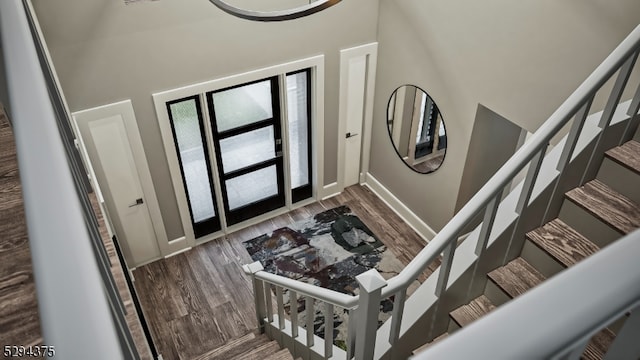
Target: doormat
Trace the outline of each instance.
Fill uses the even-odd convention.
[[[404,266],[393,254],[347,206],[341,206],[318,214],[311,218],[297,222],[243,243],[254,261],[261,261],[265,271],[350,295],[358,295],[358,284],[355,277],[364,272],[375,268],[386,280],[398,274]],[[344,349],[347,337],[347,325],[348,314],[346,310],[336,307],[334,313],[334,344]],[[324,338],[324,328],[323,303],[315,301],[314,333]],[[380,325],[390,317],[393,305],[391,300],[385,299],[381,304]],[[298,324],[306,324],[304,298],[298,297]],[[284,297],[285,308],[291,317],[288,294],[285,290]],[[410,292],[420,284],[411,287]]]

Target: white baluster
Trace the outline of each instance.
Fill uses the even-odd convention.
[[[475,253],[478,257],[482,254],[486,248],[494,222],[496,215],[502,196],[504,189],[501,189],[495,196],[487,206],[484,216],[481,229],[476,246]]]
[[[278,320],[278,325],[280,330],[284,329],[285,325],[284,310],[283,291],[282,287],[278,286],[276,286],[276,300],[277,304]]]
[[[403,317],[404,307],[406,299],[406,289],[403,289],[395,294],[394,299],[393,309],[391,321],[391,328],[389,338],[390,345],[394,345],[397,341],[399,337],[402,319]]]
[[[445,290],[448,282],[449,277],[457,243],[458,234],[456,234],[445,248],[442,257],[442,262],[439,270],[439,274],[436,286],[435,293],[436,297],[440,297]]]
[[[314,299],[308,296],[305,299],[306,324],[307,346],[310,349],[314,344],[314,320],[315,316],[314,305]]]
[[[581,133],[593,101],[593,97],[591,97],[577,112],[568,135],[567,140],[564,146],[559,160],[556,169],[563,174],[567,164],[570,162],[574,150]]]
[[[324,346],[324,355],[325,359],[330,359],[333,355],[333,335],[334,327],[333,316],[334,314],[333,305],[329,303],[325,303],[324,312]]]
[[[631,138],[632,134],[630,133],[632,128],[634,128],[632,125],[637,122],[636,116],[638,115],[638,111],[640,111],[640,83],[639,83],[634,96],[626,114],[631,117],[627,124],[622,136],[619,142],[619,146],[626,141]]]
[[[357,276],[356,279],[359,284],[359,297],[358,308],[357,331],[358,335],[356,340],[355,351],[355,359],[372,359],[375,349],[378,319],[380,305],[381,293],[382,288],[387,285],[386,281],[374,268]]]
[[[349,309],[348,312],[348,328],[347,351],[347,359],[352,359],[355,354],[356,333],[357,323],[357,309]]]
[[[251,276],[252,282],[253,283],[254,299],[256,315],[260,331],[264,333],[264,321],[266,313],[265,308],[264,291],[263,282],[255,277],[255,274],[260,271],[264,270],[262,264],[258,261],[253,263],[249,264],[243,266],[244,271]]]
[[[612,89],[598,126],[602,129],[605,129],[608,127],[612,119],[628,80],[632,69],[638,56],[638,51],[628,58],[620,69],[614,85]],[[580,184],[584,184],[586,181],[594,176],[595,169],[592,169],[593,162],[603,154],[605,149],[605,145],[602,140],[605,132],[606,131],[602,130],[598,136],[594,147],[580,182]]]
[[[271,290],[272,286],[270,283],[264,282],[264,289],[265,303],[267,319],[269,323],[273,322],[273,309],[272,298],[272,294]]]
[[[529,201],[543,161],[548,145],[546,143],[532,159],[528,170],[526,176],[520,195],[516,209],[516,213],[519,215],[522,215],[524,211],[528,206]]]
[[[294,339],[298,337],[298,303],[297,293],[294,291],[290,290],[289,292],[290,304],[290,313],[292,328],[292,336]]]

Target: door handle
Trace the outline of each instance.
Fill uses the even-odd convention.
[[[351,132],[347,132],[346,134],[346,138],[350,138],[358,135],[357,133],[353,133],[353,135]]]
[[[128,206],[129,208],[143,204],[144,202],[142,198],[139,198],[134,201],[136,202]]]

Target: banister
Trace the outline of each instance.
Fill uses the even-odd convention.
[[[16,145],[26,219],[44,344],[55,347],[56,355],[62,358],[75,359],[120,359],[124,357],[95,256],[92,248],[79,199],[56,121],[56,117],[49,95],[22,1],[18,0],[2,0],[0,4],[0,23],[7,82],[11,107],[12,125]]]
[[[630,311],[640,311],[640,274],[637,257],[640,252],[640,230],[636,230],[568,269],[562,272],[462,329],[454,335],[435,344],[414,357],[414,359],[435,359],[448,358],[455,359],[478,358],[507,359],[527,358],[538,359],[554,358],[578,347],[611,322]],[[630,339],[637,345],[637,334]]]
[[[611,77],[619,70],[621,79],[628,77],[633,61],[640,50],[640,24],[622,42],[539,128],[531,137],[488,181],[469,201],[415,257],[399,274],[388,280],[380,293],[381,300],[396,295],[395,301],[404,302],[404,292],[427,267],[444,252],[445,257],[439,271],[435,294],[437,298],[446,289],[456,242],[464,229],[473,218],[483,210],[485,211],[484,222],[481,237],[476,245],[476,255],[480,255],[486,246],[498,205],[506,187],[527,165],[531,164],[522,189],[516,210],[518,217],[528,207],[532,190],[536,182],[545,152],[552,138],[576,115],[570,146],[563,150],[565,160],[569,161],[573,151],[574,142],[578,137],[594,96]],[[254,278],[335,305],[351,310],[360,306],[361,297],[348,295],[266,272],[261,267],[251,273]],[[394,302],[394,312],[389,341],[393,345],[399,336],[403,305]],[[616,85],[615,96],[620,95],[626,83],[619,80]],[[638,102],[638,96],[632,102]],[[356,340],[357,347],[360,340]],[[584,114],[578,112],[582,110]]]
[[[423,271],[425,267],[441,253],[450,241],[455,241],[457,236],[471,219],[489,203],[496,193],[504,188],[536,154],[542,147],[546,145],[579,109],[597,91],[640,46],[640,26],[637,26],[630,34],[596,69],[543,124],[519,150],[514,154],[443,228],[415,258],[405,267],[401,273],[388,281],[388,285],[383,292],[383,296],[392,294],[402,287],[407,286]]]
[[[354,296],[323,288],[314,285],[291,279],[264,271],[255,272],[255,277],[271,284],[293,290],[300,294],[303,294],[343,308],[350,309],[355,307],[358,302],[359,296]]]
[[[407,288],[446,248],[456,241],[466,225],[492,201],[498,197],[514,177],[538,155],[542,155],[552,138],[562,129],[581,108],[589,108],[584,105],[590,103],[597,92],[622,66],[640,47],[640,24],[623,40],[587,78],[538,129],[531,137],[489,180],[469,201],[415,257],[400,273],[387,281],[387,285],[382,289],[381,298],[387,298]],[[281,286],[332,304],[351,309],[358,304],[358,297],[351,296],[297,281],[263,271],[256,272],[254,276],[277,286]],[[578,121],[585,121],[582,116]],[[528,202],[528,196],[523,201]]]

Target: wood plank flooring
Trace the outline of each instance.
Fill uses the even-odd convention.
[[[253,299],[253,293],[249,278],[242,273],[241,265],[253,262],[245,249],[242,242],[340,205],[348,205],[352,210],[389,248],[403,264],[407,264],[425,245],[425,241],[366,187],[352,186],[338,196],[300,208],[288,213],[196,247],[187,252],[140,267],[134,271],[135,285],[159,352],[166,359],[194,359],[219,347],[229,341],[243,336],[257,329]],[[426,276],[439,266],[439,262],[431,265],[422,276]]]
[[[139,355],[142,360],[152,360],[153,358],[148,347],[146,338],[139,320],[137,312],[123,272],[123,268],[119,261],[113,241],[109,236],[95,193],[90,193],[89,198],[98,222],[100,234],[111,262],[111,270],[125,308],[126,313],[125,317]]]
[[[26,346],[42,344],[42,340],[31,258],[28,240],[22,194],[22,189],[19,177],[15,145],[11,128],[2,106],[0,104],[0,346],[9,345],[22,345]]]
[[[26,346],[42,344],[42,339],[35,286],[22,197],[22,189],[19,177],[15,145],[10,125],[1,105],[0,106],[0,346],[9,345],[21,345]],[[99,224],[99,230],[112,263],[112,270],[127,312],[126,318],[138,350],[142,360],[152,359],[141,327],[112,241],[108,233],[94,193],[89,195]]]

